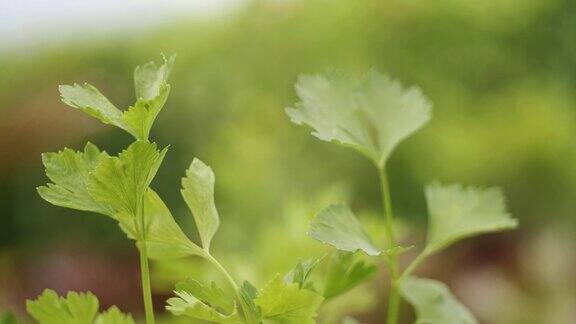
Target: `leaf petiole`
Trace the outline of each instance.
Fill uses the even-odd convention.
[[[387,246],[390,248],[396,246],[393,231],[393,215],[388,178],[387,177],[385,164],[377,164],[381,188],[382,200],[384,215],[384,221],[386,240]],[[387,324],[396,324],[398,319],[398,313],[400,302],[400,297],[398,287],[399,272],[398,267],[397,256],[393,254],[386,256],[391,279],[391,288],[389,298],[387,316]]]
[[[227,270],[223,267],[219,261],[215,258],[206,250],[204,257],[217,268],[226,279],[229,283],[232,288],[233,288],[237,301],[240,305],[245,318],[248,324],[256,323],[256,320],[252,318],[252,314],[244,302],[242,297],[240,294],[240,288]]]

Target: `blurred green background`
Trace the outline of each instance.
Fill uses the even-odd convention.
[[[330,202],[347,201],[360,213],[363,222],[382,240],[377,176],[370,164],[355,152],[310,137],[310,130],[291,124],[283,109],[296,101],[293,85],[299,73],[322,73],[335,68],[355,76],[375,67],[408,85],[418,85],[434,104],[434,118],[429,125],[398,147],[389,164],[393,199],[403,241],[420,247],[423,241],[427,215],[422,188],[429,180],[504,187],[511,212],[521,221],[519,230],[467,240],[426,262],[419,273],[444,280],[483,323],[576,323],[576,112],[576,4],[573,0],[431,1],[252,1],[222,16],[176,20],[149,30],[120,37],[78,38],[69,42],[0,52],[0,309],[11,309],[23,316],[25,298],[33,298],[44,289],[93,291],[105,306],[113,304],[140,317],[141,307],[137,254],[111,219],[51,206],[39,198],[34,188],[46,182],[39,154],[68,147],[81,149],[88,140],[115,154],[132,138],[60,103],[56,85],[87,81],[96,86],[121,108],[133,102],[132,74],[134,66],[160,57],[159,53],[179,54],[171,77],[172,93],[151,134],[160,145],[172,145],[153,185],[190,236],[196,235],[192,219],[179,194],[179,180],[194,156],[211,165],[216,174],[216,198],[222,222],[213,250],[237,276],[261,285],[278,272],[286,272],[297,260],[321,254],[326,248],[306,237],[307,223],[313,214]],[[386,274],[383,270],[376,279],[325,306],[321,314],[324,323],[338,323],[343,314],[351,314],[367,323],[381,323],[385,312]],[[197,260],[152,265],[156,307],[161,311],[175,281],[192,274],[209,277],[212,272]],[[411,322],[411,309],[404,304],[402,319]]]

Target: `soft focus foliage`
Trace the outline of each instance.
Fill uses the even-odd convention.
[[[110,218],[96,217],[65,208],[50,208],[30,188],[46,182],[39,153],[67,147],[82,151],[87,138],[114,156],[127,142],[125,134],[66,109],[59,100],[55,85],[90,82],[119,108],[135,105],[134,91],[130,85],[134,65],[160,53],[178,53],[178,62],[170,77],[173,92],[150,135],[159,143],[173,144],[153,186],[192,241],[200,242],[188,209],[176,187],[194,155],[209,163],[219,178],[214,192],[220,215],[227,217],[210,244],[224,262],[260,288],[273,273],[285,273],[300,260],[319,255],[325,248],[305,235],[310,218],[333,201],[347,201],[377,246],[383,246],[375,175],[361,157],[308,136],[309,130],[292,125],[285,116],[283,108],[299,100],[293,89],[298,73],[317,74],[337,68],[354,78],[373,67],[408,86],[418,85],[434,105],[434,120],[396,149],[387,163],[393,170],[390,177],[402,237],[422,231],[428,215],[422,185],[434,179],[486,186],[501,185],[506,193],[510,210],[523,223],[517,234],[467,240],[423,264],[422,273],[445,281],[481,322],[510,323],[574,322],[575,281],[568,275],[574,268],[574,198],[576,194],[576,136],[576,11],[572,0],[439,1],[342,1],[311,0],[252,4],[230,15],[210,20],[177,21],[153,32],[119,39],[85,39],[0,54],[0,215],[0,308],[23,312],[21,300],[37,295],[46,286],[61,292],[91,289],[106,305],[116,304],[138,316],[139,300],[122,297],[139,292],[134,255]],[[378,278],[375,285],[330,300],[323,316],[338,324],[345,309],[362,323],[377,323],[385,306],[377,301],[386,289]],[[196,260],[154,264],[153,281],[159,295],[169,295],[174,283],[193,274],[213,280],[222,279]],[[110,263],[122,260],[121,269],[110,270]],[[114,250],[114,255],[102,256],[102,251]]]
[[[474,324],[478,323],[472,315],[451,293],[446,285],[438,281],[413,277],[409,277],[404,280],[401,286],[401,291],[404,297],[415,307],[417,315],[417,324]]]
[[[503,195],[500,189],[496,188],[481,189],[475,188],[464,188],[460,185],[456,184],[444,186],[437,183],[432,183],[425,188],[430,216],[430,220],[426,250],[430,253],[436,252],[455,242],[464,238],[484,233],[494,232],[516,228],[518,222],[507,213]]]
[[[59,296],[52,290],[47,289],[35,300],[28,300],[26,303],[27,310],[38,323],[43,324],[133,324],[134,322],[130,315],[121,313],[117,307],[113,306],[98,315],[99,301],[91,292],[83,293],[69,292],[65,298]]]

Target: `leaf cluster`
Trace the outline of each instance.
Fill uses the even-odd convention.
[[[425,125],[431,119],[431,104],[417,87],[405,88],[398,82],[373,70],[358,80],[332,73],[328,75],[301,76],[296,85],[296,91],[300,101],[285,111],[295,124],[306,124],[314,130],[312,134],[322,140],[337,143],[354,149],[366,156],[373,162],[380,174],[385,176],[386,161],[399,143]],[[504,196],[499,188],[464,187],[458,184],[444,185],[438,182],[433,182],[424,189],[429,212],[429,222],[426,246],[413,262],[392,284],[399,287],[401,295],[415,307],[419,323],[476,323],[474,317],[454,297],[445,285],[434,280],[412,277],[411,273],[426,258],[467,237],[516,228],[517,222],[506,210]],[[407,248],[399,246],[378,247],[363,229],[361,223],[348,206],[341,203],[328,206],[315,216],[309,231],[309,236],[338,250],[348,252],[361,251],[372,257],[383,255],[392,274],[396,271],[394,257]],[[381,175],[383,190],[387,190],[387,184]],[[390,204],[385,197],[387,193],[383,192],[385,204]],[[391,213],[391,207],[387,206],[387,213]]]

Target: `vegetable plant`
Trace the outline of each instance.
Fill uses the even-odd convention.
[[[173,55],[159,65],[153,62],[138,66],[134,71],[135,103],[125,110],[120,110],[94,87],[88,84],[63,85],[59,88],[62,99],[68,106],[82,111],[104,123],[118,127],[134,137],[134,141],[115,157],[88,142],[81,152],[66,148],[60,152],[43,154],[42,158],[50,183],[37,189],[42,198],[54,205],[101,214],[114,220],[129,239],[133,240],[140,256],[142,294],[146,324],[155,323],[151,292],[149,259],[164,261],[193,256],[202,258],[214,266],[228,284],[222,287],[216,282],[204,282],[191,277],[175,285],[175,296],[167,301],[166,309],[176,316],[184,316],[197,320],[218,323],[314,323],[317,310],[324,301],[347,291],[374,272],[375,267],[367,265],[350,253],[340,253],[328,259],[321,258],[301,261],[284,276],[278,274],[259,290],[246,280],[239,284],[230,273],[212,254],[211,242],[221,224],[214,198],[215,176],[211,168],[198,159],[194,159],[182,179],[181,195],[192,213],[201,242],[193,242],[184,233],[161,198],[150,186],[169,147],[160,148],[148,138],[154,121],[166,102],[170,89],[168,78],[175,60]],[[72,323],[118,324],[135,322],[131,315],[123,313],[115,306],[99,314],[99,300],[89,292],[83,293],[69,292],[66,297],[58,296],[54,291],[47,289],[35,300],[28,300],[26,305],[29,314],[41,324]],[[318,291],[310,281],[310,273],[320,261],[331,264],[332,268],[325,281],[326,291]]]
[[[143,305],[146,324],[153,324],[155,320],[150,277],[149,260],[169,261],[177,258],[198,257],[209,263],[220,273],[225,283],[189,278],[176,284],[173,297],[167,300],[166,309],[175,316],[181,316],[197,322],[258,324],[263,323],[299,324],[315,323],[318,307],[370,278],[376,271],[377,257],[382,256],[390,274],[391,288],[388,310],[388,323],[397,323],[400,297],[413,305],[421,323],[475,323],[474,317],[452,295],[445,285],[433,280],[413,277],[412,273],[426,258],[458,240],[478,234],[514,228],[517,224],[506,211],[502,194],[499,189],[464,188],[458,185],[429,184],[425,189],[430,216],[427,245],[406,269],[400,269],[396,256],[406,250],[395,241],[392,209],[385,163],[397,145],[429,121],[432,106],[417,88],[405,89],[398,83],[373,71],[359,81],[340,76],[302,76],[295,87],[301,101],[286,111],[293,122],[311,126],[316,137],[354,148],[369,158],[375,165],[380,178],[385,222],[386,247],[377,246],[364,230],[351,209],[345,204],[334,204],[325,208],[312,221],[308,236],[335,247],[328,254],[300,261],[284,275],[277,274],[259,289],[246,280],[241,282],[214,256],[211,245],[220,225],[220,218],[214,199],[215,175],[211,168],[199,159],[194,158],[181,181],[181,194],[194,219],[199,238],[198,243],[187,237],[160,196],[150,186],[168,150],[150,140],[150,131],[157,116],[166,103],[171,88],[168,79],[176,57],[171,55],[160,64],[150,62],[137,67],[134,73],[135,103],[126,109],[119,109],[94,87],[88,84],[65,85],[59,88],[63,102],[107,124],[120,128],[132,136],[135,140],[117,155],[112,155],[88,142],[80,152],[66,148],[59,152],[43,154],[42,159],[50,183],[37,189],[40,196],[53,205],[101,214],[118,223],[119,227],[134,243],[139,255]],[[97,297],[89,292],[68,292],[64,298],[48,288],[37,299],[26,301],[27,312],[41,324],[125,324],[134,323],[134,319],[114,306],[101,312]],[[358,323],[353,318],[347,318],[344,323]]]
[[[369,159],[377,171],[381,188],[386,247],[376,246],[363,228],[351,209],[345,204],[335,204],[327,207],[318,214],[312,222],[309,234],[312,238],[332,246],[337,250],[350,252],[361,251],[372,257],[383,257],[390,276],[391,287],[388,299],[387,324],[397,324],[400,301],[402,297],[415,308],[418,323],[477,323],[476,319],[452,294],[446,285],[436,280],[414,277],[413,272],[424,260],[456,242],[465,238],[480,234],[512,229],[517,226],[517,221],[507,212],[502,191],[498,188],[464,187],[458,184],[444,185],[438,182],[429,183],[424,189],[429,215],[428,233],[425,247],[405,269],[400,269],[397,255],[406,250],[395,240],[393,211],[387,172],[387,161],[399,143],[424,126],[431,118],[432,104],[417,87],[404,88],[399,82],[373,70],[358,80],[335,73],[327,75],[304,75],[299,78],[295,88],[300,101],[285,110],[293,123],[309,125],[313,130],[313,135],[323,141],[334,142],[354,149]]]

